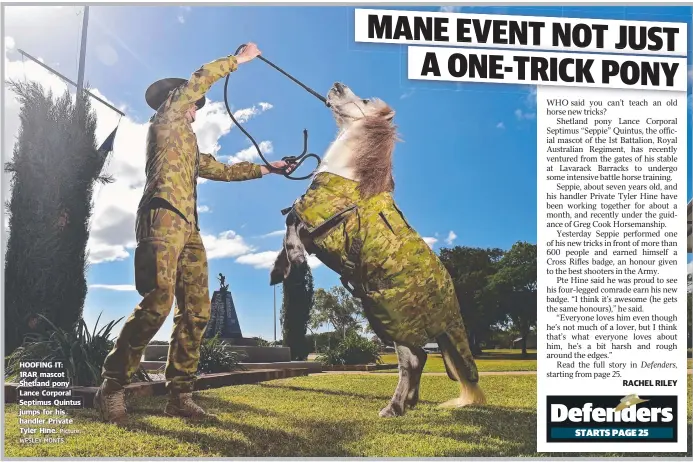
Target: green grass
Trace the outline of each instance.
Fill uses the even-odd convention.
[[[485,350],[482,355],[476,358],[476,362],[479,372],[486,372],[523,371],[537,371],[536,350],[528,350],[528,357],[522,358],[520,350]],[[423,372],[445,372],[443,360],[441,355],[437,353],[430,353]],[[393,353],[381,354],[381,359],[386,364],[397,364],[396,354]],[[688,369],[693,369],[693,359],[688,358],[687,363]],[[380,370],[373,373],[383,373],[392,372],[392,370]]]
[[[523,371],[537,371],[536,350],[528,350],[528,357],[522,358],[520,350],[487,350],[475,360],[479,371],[484,372]],[[445,368],[441,354],[437,353],[429,353],[424,369],[424,373],[429,372],[445,372]],[[397,359],[396,354],[388,354],[381,355],[381,360],[387,364],[397,364]],[[392,372],[392,370],[380,370],[375,373],[381,373]]]
[[[457,395],[457,384],[442,376],[423,376],[420,405],[401,419],[380,419],[377,412],[389,401],[398,377],[383,375],[322,374],[257,384],[222,388],[200,393],[198,400],[220,416],[217,423],[191,424],[181,419],[165,417],[162,413],[165,398],[139,399],[129,403],[130,423],[125,429],[101,423],[93,410],[71,411],[75,421],[72,427],[81,430],[81,435],[67,436],[64,444],[20,445],[16,405],[8,405],[5,412],[6,434],[6,457],[254,457],[429,457],[540,456],[536,452],[536,376],[485,376],[481,382],[489,402],[487,407],[450,410],[436,409],[437,404]],[[689,400],[688,417],[690,422],[692,405]]]

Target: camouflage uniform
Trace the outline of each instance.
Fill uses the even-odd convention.
[[[410,346],[421,346],[444,333],[453,342],[461,357],[461,368],[469,382],[478,382],[477,369],[470,350],[453,283],[449,273],[434,252],[408,223],[396,205],[390,193],[382,193],[363,200],[355,182],[327,172],[323,172],[316,175],[307,192],[293,204],[293,210],[311,234],[314,246],[311,250],[330,268],[341,275],[343,284],[353,286],[355,295],[363,301],[366,316],[376,333],[384,340]]]
[[[220,181],[242,181],[262,177],[260,166],[247,162],[228,165],[216,161],[212,155],[199,153],[196,135],[185,116],[186,111],[208,91],[212,84],[237,69],[236,57],[230,56],[206,64],[193,74],[187,83],[174,90],[152,118],[148,134],[146,172],[147,180],[136,221],[135,277],[137,290],[143,298],[125,323],[113,349],[106,359],[103,367],[104,391],[121,390],[137,369],[146,346],[157,332],[170,312],[174,297],[176,301],[172,334],[165,373],[169,390],[172,394],[189,393],[194,389],[194,379],[198,364],[201,339],[210,315],[210,302],[208,284],[208,264],[198,225],[196,184],[198,177]]]

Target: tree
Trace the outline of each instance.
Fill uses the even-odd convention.
[[[340,343],[342,339],[339,333],[332,331],[327,332],[313,333],[306,337],[309,338],[310,342],[314,344],[314,352],[317,353],[327,350]]]
[[[693,348],[693,338],[692,340],[693,332],[692,312],[693,308],[693,273],[687,273],[687,313],[687,332],[688,348]]]
[[[317,331],[323,323],[320,313],[316,309],[316,304],[312,303],[309,315],[309,320],[307,324],[307,328],[310,332],[310,337],[313,343],[313,352],[318,352],[318,343],[319,335]]]
[[[344,340],[349,331],[359,331],[364,321],[362,305],[359,300],[355,298],[342,286],[336,286],[327,291],[323,289],[319,289],[315,292],[313,321],[313,325],[316,329],[325,324],[331,324]]]
[[[110,180],[101,175],[108,154],[97,150],[95,136],[96,118],[86,97],[81,100],[79,112],[68,91],[58,99],[34,82],[8,82],[9,87],[15,92],[21,105],[19,134],[14,147],[12,160],[4,167],[11,175],[12,196],[7,206],[9,218],[9,236],[6,253],[5,278],[5,341],[8,354],[20,345],[27,334],[44,332],[49,327],[41,319],[41,314],[57,327],[66,330],[74,329],[81,317],[87,290],[85,274],[87,261],[86,245],[88,240],[94,182]]]
[[[497,305],[484,294],[488,279],[496,270],[496,264],[503,255],[503,250],[496,248],[478,248],[457,246],[451,249],[445,248],[440,249],[440,257],[452,278],[469,339],[470,347],[474,354],[481,354],[481,344],[491,336],[492,331],[491,326],[502,320],[503,316],[496,310]]]
[[[306,338],[306,331],[308,326],[313,304],[314,294],[313,277],[309,266],[306,262],[299,267],[293,267],[287,279],[283,283],[283,300],[280,317],[282,326],[283,345],[289,347],[291,351],[292,360],[297,361],[306,360],[311,348]]]
[[[537,250],[536,245],[525,242],[516,242],[497,264],[497,270],[489,279],[487,290],[494,295],[502,312],[507,314],[522,338],[522,355],[527,356],[527,338],[532,328],[536,326],[537,318]]]
[[[688,348],[693,348],[693,324],[692,320],[693,300],[693,294],[689,291],[687,294],[687,340]]]

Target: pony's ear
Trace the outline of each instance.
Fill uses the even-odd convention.
[[[291,268],[291,264],[289,261],[286,250],[283,246],[282,249],[279,254],[278,254],[270,274],[270,285],[273,286],[282,282],[287,278],[290,272]]]
[[[380,116],[385,120],[389,122],[391,122],[393,119],[395,115],[395,111],[388,105],[383,102],[382,103],[383,105],[379,112],[380,112]]]

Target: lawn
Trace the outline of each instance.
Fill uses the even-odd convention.
[[[475,360],[479,371],[484,372],[519,371],[536,371],[537,367],[536,354],[536,350],[528,350],[528,357],[522,358],[520,350],[487,350]],[[441,354],[437,353],[429,353],[423,372],[445,372],[445,368]],[[381,355],[381,360],[387,364],[397,364],[397,359],[396,354],[390,353]],[[393,372],[390,370],[382,370],[376,372]]]
[[[522,358],[520,350],[485,350],[483,354],[476,358],[476,362],[479,372],[486,372],[517,371],[537,371],[536,350],[528,350],[528,357]],[[429,353],[424,372],[445,372],[443,360],[441,355],[437,353]],[[393,353],[381,354],[381,360],[386,364],[397,364],[396,354]],[[693,359],[688,358],[687,363],[688,369],[693,369]],[[381,370],[374,373],[393,372],[390,370]]]
[[[385,375],[318,374],[311,376],[211,390],[200,393],[200,401],[219,415],[219,423],[190,424],[181,419],[162,416],[164,398],[138,399],[129,404],[131,422],[125,429],[101,423],[93,410],[75,411],[73,428],[81,430],[80,435],[66,437],[66,444],[20,445],[16,405],[7,405],[5,413],[6,433],[5,448],[7,457],[289,457],[427,457],[540,456],[535,452],[536,430],[536,376],[484,376],[481,383],[489,400],[488,407],[439,410],[436,405],[456,395],[457,385],[443,376],[423,376],[420,405],[401,419],[380,419],[377,414],[393,392],[398,377]],[[688,416],[690,422],[691,406],[689,401]]]

